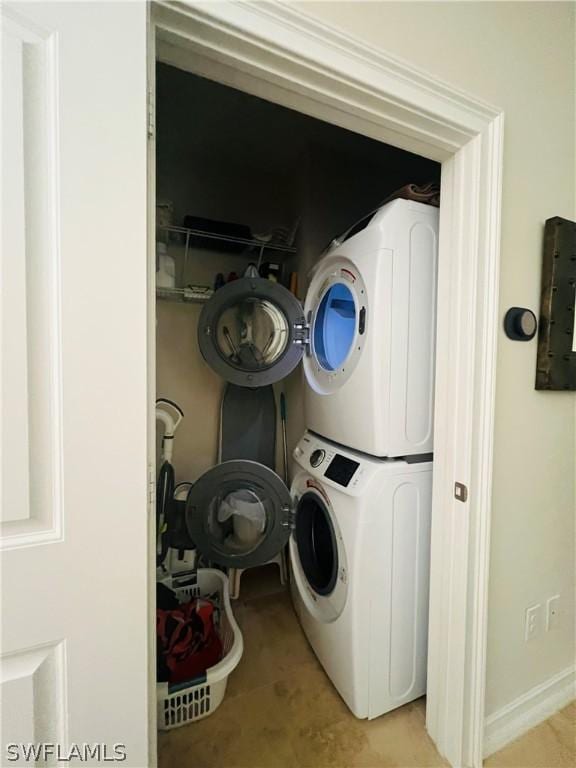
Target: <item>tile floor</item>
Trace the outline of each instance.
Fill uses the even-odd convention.
[[[236,671],[231,675],[224,701],[215,713],[202,721],[159,735],[159,767],[164,768],[414,768],[445,765],[425,731],[425,699],[420,699],[373,721],[358,720],[348,711],[312,653],[294,615],[288,591],[279,588],[275,568],[270,567],[242,575],[241,599],[232,604],[244,637],[244,656]],[[576,708],[573,704],[486,761],[487,768],[574,768],[576,764],[575,726]]]

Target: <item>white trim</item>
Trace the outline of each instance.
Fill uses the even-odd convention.
[[[147,635],[148,671],[148,766],[157,766],[157,709],[156,586],[156,499],[155,495],[156,479],[155,463],[156,458],[156,301],[156,145],[154,125],[151,119],[155,114],[156,78],[156,38],[151,8],[148,4],[147,55],[147,203],[148,207],[147,242],[147,365],[147,453],[148,471],[147,548],[149,560],[147,590],[148,631]]]
[[[427,727],[441,754],[453,765],[478,768],[482,764],[489,548],[498,298],[503,119],[500,111],[281,2],[190,2],[156,3],[153,10],[160,60],[373,138],[442,162],[442,194],[438,299],[437,368],[435,415],[435,472],[434,476]],[[468,502],[463,503],[454,499],[455,480],[469,486]]]
[[[567,705],[576,698],[576,666],[571,666],[551,678],[547,681],[533,688],[490,716],[486,718],[484,742],[484,756],[486,757],[501,749],[527,731],[536,726]]]
[[[392,57],[388,56],[281,3],[271,2],[191,2],[156,3],[155,21],[159,29],[158,53],[162,60],[277,102],[283,102],[277,87],[290,92],[290,104],[293,109],[294,97],[303,101],[298,109],[412,151],[417,144],[419,153],[443,161],[476,135],[499,113],[490,107]],[[190,57],[190,45],[194,47],[194,58]],[[265,87],[274,82],[274,89]]]

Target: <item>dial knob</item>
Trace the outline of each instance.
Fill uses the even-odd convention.
[[[537,329],[537,321],[536,317],[532,311],[526,308],[512,307],[507,312],[504,321],[504,328],[507,335],[510,339],[517,341],[529,341],[535,336]]]
[[[317,467],[321,464],[324,459],[325,455],[325,451],[321,449],[315,449],[311,454],[310,459],[310,463],[312,467]]]

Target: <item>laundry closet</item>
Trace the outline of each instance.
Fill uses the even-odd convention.
[[[303,638],[350,709],[359,718],[373,718],[425,693],[429,521],[421,513],[431,493],[438,196],[430,185],[440,186],[439,164],[160,62],[156,71],[156,349],[158,516],[157,578],[162,584],[163,634],[159,652],[171,643],[168,590],[180,600],[202,599],[221,636],[204,658],[209,667],[232,653],[237,655],[230,677],[246,675],[255,628],[237,628],[235,614],[248,621],[254,610],[245,608],[252,594],[295,604],[284,617]],[[184,724],[193,744],[197,719],[218,718],[227,683],[210,687],[210,671],[196,669],[188,681],[160,662],[159,727],[167,730]],[[372,384],[362,382],[362,366],[377,365],[380,353],[393,361],[382,375],[386,388],[381,397]],[[229,574],[226,581],[201,575],[207,569]],[[357,263],[352,256],[360,237],[366,243]],[[396,192],[415,184],[412,199]],[[368,641],[369,626],[380,626],[380,634]],[[373,676],[378,668],[386,679],[386,689]],[[386,504],[401,514],[385,516]],[[380,283],[390,292],[373,295]]]

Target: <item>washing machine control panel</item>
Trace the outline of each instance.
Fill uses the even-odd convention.
[[[353,453],[347,454],[336,445],[333,446],[329,443],[307,432],[294,449],[293,456],[303,469],[307,469],[310,474],[329,485],[338,486],[346,490],[356,496],[364,486],[371,476],[370,467],[363,458]]]
[[[337,446],[333,447],[326,443],[317,441],[314,436],[306,434],[294,450],[294,456],[302,467],[308,467],[313,474],[343,488],[347,488],[355,492],[364,477],[364,470],[361,460],[357,460],[353,457],[340,452]]]
[[[325,477],[344,487],[348,487],[349,484],[360,465],[360,463],[340,454],[335,454],[324,473]]]

